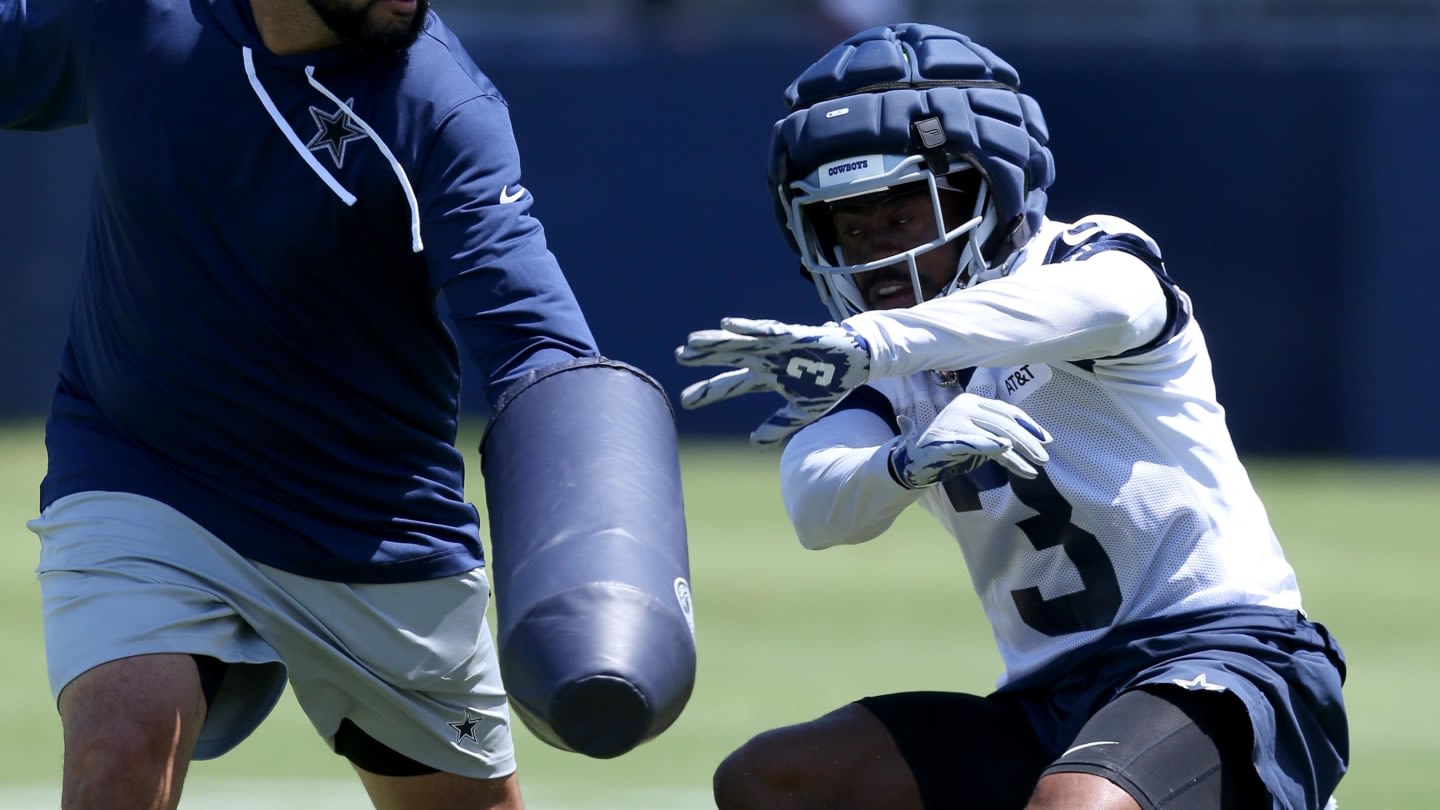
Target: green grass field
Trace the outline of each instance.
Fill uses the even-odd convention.
[[[550,749],[520,729],[517,734],[522,782],[532,810],[593,810],[708,807],[709,773],[726,753],[762,728],[808,718],[863,694],[922,687],[987,692],[999,664],[954,542],[918,511],[903,518],[890,534],[865,546],[809,553],[796,544],[780,506],[775,480],[776,455],[737,444],[687,444],[682,453],[700,658],[697,688],[682,718],[661,737],[616,760],[596,761]],[[1352,770],[1338,793],[1343,807],[1430,810],[1440,806],[1440,792],[1430,770],[1440,762],[1440,712],[1429,690],[1440,665],[1440,594],[1435,581],[1440,553],[1440,464],[1404,467],[1256,459],[1249,464],[1300,579],[1310,614],[1328,625],[1345,646],[1351,664],[1347,693],[1352,725]],[[7,729],[0,737],[0,810],[57,807],[60,742],[45,678],[34,567],[37,543],[22,524],[33,514],[43,462],[40,430],[32,425],[0,429],[0,527],[0,708]],[[368,806],[344,762],[328,752],[288,697],[264,727],[230,756],[194,766],[182,808],[332,808]]]

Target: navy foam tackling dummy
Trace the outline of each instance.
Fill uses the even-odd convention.
[[[500,398],[480,446],[492,546],[489,564],[495,594],[499,663],[513,710],[537,737],[558,748],[598,758],[616,757],[663,732],[678,718],[693,689],[696,661],[687,543],[674,415],[663,389],[643,371],[607,358],[585,358],[539,369],[512,385]]]

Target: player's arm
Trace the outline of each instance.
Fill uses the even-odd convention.
[[[904,509],[917,500],[923,490],[902,487],[889,472],[889,454],[897,432],[879,416],[865,409],[841,408],[798,431],[785,446],[780,463],[780,489],[783,502],[800,543],[811,550],[866,542],[884,533]]]
[[[480,95],[456,107],[447,117],[428,152],[418,193],[422,214],[422,231],[432,286],[444,292],[458,339],[485,375],[487,396],[493,406],[503,390],[529,371],[577,358],[598,355],[593,334],[554,255],[549,251],[541,222],[530,214],[532,195],[521,184],[519,153],[505,102],[497,95]]]
[[[802,544],[811,549],[863,542],[882,534],[919,493],[992,459],[1017,478],[1032,479],[1049,457],[1045,447],[1053,438],[1023,410],[1011,404],[968,393],[960,393],[923,426],[895,411],[890,401],[876,389],[865,385],[846,398],[833,412],[797,433],[782,455],[782,497]]]
[[[820,327],[731,318],[722,322],[722,329],[692,332],[675,356],[682,365],[739,367],[688,386],[682,393],[681,405],[691,409],[756,391],[778,391],[788,402],[750,435],[755,444],[776,444],[824,414],[845,394],[864,382],[923,371],[1116,358],[1142,353],[1175,335],[1188,320],[1188,302],[1166,276],[1152,241],[1129,228],[1117,234],[1101,229],[1092,218],[1068,232],[1076,238],[1054,263],[1037,266],[904,309],[869,311]]]
[[[85,104],[84,78],[88,67],[91,35],[94,25],[91,4],[80,0],[0,0],[0,129],[52,129],[86,123],[88,114]]]
[[[864,312],[844,321],[870,346],[872,379],[899,376],[929,369],[1008,366],[1036,362],[1060,362],[1115,357],[1151,343],[1174,323],[1175,295],[1144,260],[1121,250],[1106,250],[1080,260],[1041,265],[905,309]]]

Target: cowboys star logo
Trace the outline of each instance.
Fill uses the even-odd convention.
[[[457,735],[455,741],[457,745],[466,739],[478,743],[476,728],[482,718],[478,716],[472,716],[470,711],[467,707],[464,720],[460,722],[448,722],[447,725],[455,731]]]
[[[306,145],[309,150],[318,152],[323,149],[328,151],[333,162],[337,169],[343,167],[347,142],[367,138],[365,131],[351,118],[346,109],[337,109],[332,113],[324,111],[314,106],[310,106],[309,111],[317,127],[317,131]],[[345,108],[353,107],[353,97],[345,102]]]
[[[1219,684],[1212,684],[1208,682],[1206,674],[1201,671],[1195,678],[1188,680],[1173,677],[1172,681],[1175,685],[1180,686],[1192,691],[1226,691],[1226,687]]]

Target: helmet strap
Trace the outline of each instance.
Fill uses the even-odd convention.
[[[923,157],[927,167],[935,177],[942,177],[950,172],[950,159],[943,148],[948,139],[938,116],[913,122],[912,128],[920,145],[920,153]]]

